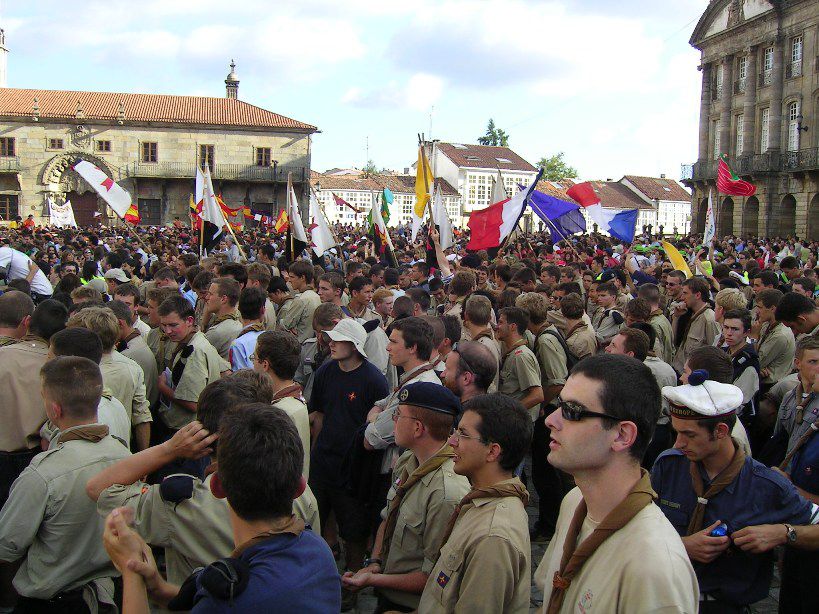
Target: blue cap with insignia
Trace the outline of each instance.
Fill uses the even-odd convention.
[[[401,405],[410,405],[453,416],[457,416],[461,410],[460,400],[447,388],[439,384],[428,382],[416,382],[405,385],[399,393],[398,399]]]

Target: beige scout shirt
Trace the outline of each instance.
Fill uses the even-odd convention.
[[[518,614],[528,613],[531,594],[531,549],[528,526],[528,517],[522,501],[518,497],[476,498],[457,522],[430,574],[417,611],[422,614],[460,612]]]
[[[686,362],[691,353],[699,347],[712,345],[715,339],[720,333],[720,328],[715,319],[714,311],[706,305],[697,313],[692,315],[686,336],[682,343],[677,349],[671,364],[678,373],[682,373]],[[674,329],[677,330],[679,317],[675,316],[674,321]]]
[[[573,354],[579,359],[595,354],[597,351],[597,339],[594,331],[590,324],[581,321],[566,332],[565,342]]]
[[[521,401],[526,395],[528,389],[535,386],[542,386],[541,371],[537,357],[525,344],[513,349],[506,354],[500,371],[499,392],[510,396]],[[529,409],[533,421],[537,419],[539,412],[539,404]]]
[[[123,404],[130,417],[132,426],[152,421],[149,402],[147,398],[144,373],[139,365],[114,349],[112,352],[103,355],[99,365],[102,373],[104,387]]]
[[[204,333],[206,338],[224,360],[230,361],[229,353],[231,345],[243,328],[241,320],[237,317],[236,319],[230,318],[225,319],[209,327]]]
[[[760,370],[769,369],[769,375],[760,381],[765,384],[774,384],[786,377],[792,371],[796,342],[792,330],[778,322],[772,325],[766,322],[762,326],[760,332],[760,338],[757,348],[760,364]]]
[[[450,458],[441,467],[425,476],[408,491],[401,503],[387,558],[382,572],[389,574],[401,574],[420,570],[428,575],[434,566],[448,522],[457,505],[470,489],[469,481],[463,476],[454,473],[454,461]],[[395,603],[408,607],[417,608],[420,600],[420,595],[389,589],[378,589],[380,593]],[[399,457],[392,476],[399,479],[405,470],[410,474],[418,468],[418,460],[411,451],[406,451]],[[381,514],[385,519],[391,503],[396,494],[396,481],[394,481],[387,496],[387,504]]]
[[[692,614],[698,611],[699,589],[697,579],[679,535],[657,506],[651,503],[638,513],[627,525],[608,537],[585,563],[574,578],[567,590],[561,613],[587,612],[616,614],[646,612],[681,613]],[[555,533],[535,574],[535,584],[543,589],[545,613],[552,591],[552,580],[559,567],[567,532],[574,513],[583,496],[576,487],[567,494],[562,503]],[[579,543],[590,535],[598,525],[587,515],[578,537]]]
[[[165,548],[168,579],[171,583],[180,585],[196,568],[207,565],[218,559],[229,556],[234,547],[234,542],[227,500],[214,497],[210,489],[212,475],[203,480],[187,475],[174,477],[192,481],[192,491],[190,496],[163,494],[161,485],[148,485],[140,481],[130,485],[114,485],[102,492],[97,502],[97,510],[103,518],[116,507],[127,506],[134,510],[135,528],[148,544]],[[317,502],[308,486],[302,495],[294,501],[293,512],[320,535],[320,526]]]
[[[154,355],[157,365],[157,371],[160,376],[170,364],[176,347],[176,343],[169,340],[161,331],[160,327],[151,329],[145,338],[146,344]]]
[[[147,336],[150,331],[152,330],[150,326],[140,318],[136,318],[133,324],[133,328],[138,331],[143,338]]]
[[[121,353],[124,356],[131,359],[139,365],[142,369],[145,381],[146,390],[146,394],[150,407],[155,407],[159,395],[158,384],[158,371],[155,356],[148,346],[144,337],[140,335],[128,341],[127,346]]]
[[[309,479],[310,443],[310,435],[309,416],[307,406],[304,400],[293,397],[285,397],[273,402],[272,405],[282,410],[289,416],[296,426],[303,448],[304,454],[303,475],[305,479]]]
[[[487,347],[495,358],[496,362],[496,370],[494,379],[487,391],[489,393],[497,392],[499,384],[501,356],[501,348],[490,328],[489,329],[489,335],[479,334],[477,342]]]
[[[279,311],[278,321],[281,328],[292,332],[297,335],[299,342],[303,342],[313,336],[312,322],[314,310],[321,304],[321,300],[317,293],[311,289],[299,293],[291,300],[286,301],[281,307]]]
[[[184,371],[174,390],[175,399],[197,403],[200,394],[207,384],[217,380],[221,377],[221,372],[230,370],[230,365],[222,358],[208,341],[203,333],[197,331],[187,345],[194,347],[192,352],[186,359],[182,355],[182,351],[176,353],[171,369],[181,360],[184,364]],[[173,401],[169,406],[163,404],[160,408],[160,413],[167,426],[172,429],[179,429],[195,419],[197,415]]]
[[[19,343],[0,348],[0,451],[7,452],[19,451],[39,447],[39,428],[47,420],[40,392],[39,371],[45,363],[49,345],[41,338],[27,337]]]
[[[111,577],[118,575],[103,546],[102,539],[104,520],[95,514],[95,506],[85,492],[85,482],[105,468],[130,454],[122,444],[109,435],[97,442],[74,440],[53,445],[50,449],[37,455],[14,483],[8,500],[0,513],[0,561],[23,560],[13,582],[15,588],[22,596],[48,600],[58,593],[76,588],[101,579],[99,587],[113,596]]]
[[[269,331],[276,330],[277,319],[276,308],[274,304],[269,299],[266,299],[265,308],[264,319],[265,329]]]
[[[648,322],[652,327],[656,334],[656,344],[661,348],[657,355],[663,361],[670,364],[673,359],[674,348],[673,339],[673,331],[670,322],[661,310],[657,309],[651,316]]]

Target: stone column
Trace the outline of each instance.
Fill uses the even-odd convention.
[[[701,105],[700,110],[699,139],[699,151],[698,160],[706,160],[710,159],[709,142],[711,99],[712,77],[713,73],[712,64],[704,64],[700,67],[702,74]]]
[[[757,90],[757,64],[758,46],[751,46],[746,50],[747,56],[745,94],[743,106],[744,123],[743,146],[743,155],[753,155],[757,150],[755,134],[755,129]]]
[[[784,38],[781,34],[778,35],[773,47],[773,64],[771,76],[771,90],[769,124],[769,150],[779,151],[783,140],[782,127],[782,117],[783,113],[782,106],[783,84],[785,68],[783,53]]]
[[[726,55],[723,60],[723,86],[720,104],[720,117],[721,147],[722,151],[717,153],[727,153],[732,157],[734,147],[732,141],[732,116],[733,80],[733,69],[734,55]]]

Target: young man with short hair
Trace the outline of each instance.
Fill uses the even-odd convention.
[[[322,275],[319,279],[317,292],[320,298],[322,303],[332,303],[342,307],[343,303],[342,297],[346,288],[346,283],[342,275],[336,271],[331,271]]]
[[[114,607],[114,585],[111,579],[117,574],[101,547],[103,523],[85,494],[85,482],[100,470],[129,455],[127,448],[110,436],[108,427],[98,422],[97,411],[103,388],[102,375],[97,364],[86,358],[65,356],[46,362],[39,371],[42,399],[48,419],[61,431],[47,451],[39,453],[17,479],[0,513],[0,562],[22,561],[14,579],[14,586],[20,597],[16,612],[88,612],[87,597],[95,608],[102,606]]]
[[[387,497],[387,505],[381,513],[382,519],[371,554],[363,569],[355,573],[347,572],[342,579],[343,585],[353,591],[373,585],[379,598],[379,611],[395,610],[405,612],[415,610],[437,555],[447,523],[457,504],[470,488],[467,478],[453,473],[454,452],[447,442],[461,407],[457,397],[434,384],[423,381],[406,384],[401,393],[398,406],[393,412],[396,444],[406,451],[400,456],[393,470],[394,481]]]
[[[228,577],[242,568],[247,582],[242,588],[231,583],[226,591],[202,579],[210,573],[225,575],[224,565],[219,563],[195,572],[194,590],[184,591],[162,579],[147,545],[127,523],[130,511],[119,508],[108,515],[104,540],[106,550],[123,573],[123,613],[148,612],[146,585],[154,600],[166,607],[173,601],[172,609],[213,611],[234,608],[238,611],[338,611],[340,604],[339,580],[332,553],[318,535],[306,529],[304,521],[293,514],[293,501],[305,487],[301,473],[302,449],[295,427],[283,411],[264,403],[244,405],[241,410],[227,413],[219,423],[218,465],[211,482],[213,493],[220,498],[226,498],[235,547],[231,557],[237,561],[228,566]]]
[[[541,370],[537,358],[528,345],[525,333],[528,328],[530,320],[528,312],[520,307],[508,307],[500,310],[497,331],[498,338],[504,345],[506,351],[502,358],[500,373],[499,393],[508,395],[517,400],[528,410],[533,421],[537,419],[545,395],[542,387]]]
[[[315,308],[321,303],[321,299],[312,288],[314,277],[314,270],[311,262],[300,260],[291,264],[288,268],[289,281],[295,294],[292,300],[280,305],[278,316],[278,324],[281,329],[286,330],[296,335],[301,343],[312,335],[312,318]]]
[[[158,374],[161,374],[170,363],[175,349],[175,343],[171,342],[162,330],[158,313],[158,308],[164,300],[179,293],[171,288],[151,288],[146,295],[146,312],[148,323],[151,328],[146,337],[146,343],[156,357]]]
[[[747,341],[751,325],[751,315],[747,308],[727,311],[723,318],[723,348],[731,358],[734,374],[732,381],[743,393],[743,406],[737,409],[737,416],[741,418],[744,424],[749,425],[756,416],[757,408],[756,400],[760,386],[760,372],[759,359],[754,346]]]
[[[380,320],[380,316],[370,308],[373,292],[373,285],[369,278],[361,276],[353,279],[349,284],[350,300],[346,308],[342,309],[348,317],[355,318],[361,323],[373,320]]]
[[[472,487],[455,509],[442,540],[438,557],[431,567],[417,611],[426,613],[461,612],[528,612],[531,595],[531,550],[525,506],[528,500],[528,492],[514,472],[523,460],[530,446],[532,434],[532,423],[527,411],[515,399],[499,394],[473,396],[466,404],[457,428],[449,440],[454,452],[454,473],[467,477]]]
[[[466,302],[462,319],[462,330],[461,341],[471,340],[478,342],[489,350],[495,358],[498,364],[495,377],[488,392],[495,392],[498,386],[501,355],[501,349],[491,325],[491,319],[493,314],[492,303],[488,297],[473,294]]]
[[[136,362],[143,371],[146,390],[146,397],[152,410],[155,409],[158,398],[158,372],[155,356],[148,346],[144,338],[133,326],[132,322],[136,319],[132,310],[127,304],[119,300],[113,300],[106,304],[116,317],[119,325],[119,336],[115,349],[124,356]]]
[[[229,361],[230,346],[243,327],[240,316],[236,308],[241,292],[239,284],[236,280],[229,277],[218,277],[211,282],[203,316],[203,322],[208,322],[203,331],[206,338],[224,360]]]
[[[659,288],[656,284],[650,283],[646,283],[641,285],[638,289],[638,297],[647,300],[651,311],[647,322],[654,328],[657,342],[661,350],[657,355],[662,361],[669,364],[673,359],[673,352],[674,348],[673,337],[673,331],[669,320],[660,305],[661,296]]]
[[[6,291],[0,298],[0,347],[16,344],[26,335],[34,308],[34,303],[30,296],[22,292],[16,291]]]
[[[819,309],[813,301],[807,297],[790,291],[784,295],[776,309],[775,319],[791,329],[795,336],[808,334],[813,335],[819,332]]]
[[[243,369],[253,368],[251,357],[256,346],[257,339],[266,330],[265,317],[265,306],[268,301],[266,291],[258,287],[247,287],[241,291],[238,303],[238,308],[242,327],[231,344],[229,351],[229,358],[233,372]]]
[[[535,582],[544,589],[543,613],[587,611],[597,604],[617,612],[645,612],[650,611],[697,612],[698,596],[696,578],[679,537],[656,504],[648,473],[639,466],[661,412],[660,391],[649,369],[635,358],[605,354],[588,357],[576,365],[562,390],[559,407],[545,419],[551,434],[549,463],[574,476],[577,487],[564,498],[555,534],[535,575]]]
[[[663,388],[663,395],[670,401],[672,426],[677,434],[675,448],[660,455],[652,470],[651,483],[660,501],[660,507],[679,534],[689,558],[697,564],[696,573],[701,595],[699,610],[702,614],[746,611],[750,605],[768,596],[773,572],[773,556],[764,554],[727,552],[731,545],[731,535],[750,525],[788,523],[800,525],[819,522],[819,508],[800,497],[793,486],[780,474],[747,456],[731,436],[737,409],[743,402],[742,391],[734,385],[694,378],[693,373],[686,385]],[[711,534],[722,525],[727,525],[723,535]]]
[[[676,350],[671,364],[677,372],[681,373],[688,358],[693,350],[702,346],[712,345],[719,334],[719,326],[715,319],[714,312],[709,303],[710,289],[708,282],[701,278],[693,277],[683,282],[680,298],[683,304],[675,309],[674,316],[672,323],[675,336]]]
[[[134,284],[121,284],[114,292],[113,298],[124,303],[131,309],[133,316],[132,326],[136,330],[138,330],[143,337],[147,337],[151,329],[150,325],[143,321],[139,316],[140,313],[147,313],[146,309],[140,306],[140,290]]]
[[[560,300],[560,308],[561,314],[565,320],[564,336],[567,345],[576,358],[581,359],[597,353],[597,339],[592,326],[587,323],[584,318],[583,298],[579,294],[569,293]]]
[[[618,293],[617,288],[612,281],[598,284],[596,295],[597,303],[601,310],[599,313],[599,323],[595,326],[598,343],[598,347],[605,348],[611,340],[625,324],[625,319],[622,313],[616,308]]]

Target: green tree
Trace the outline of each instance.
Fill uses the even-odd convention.
[[[497,128],[492,118],[490,118],[488,122],[486,133],[484,136],[478,138],[478,143],[482,145],[499,146],[509,147],[509,135],[504,130]]]
[[[364,175],[368,177],[379,173],[376,165],[373,160],[368,160],[366,165],[362,169]]]
[[[560,152],[549,157],[545,157],[541,158],[537,165],[545,170],[541,179],[552,181],[557,181],[568,178],[576,178],[578,174],[577,170],[573,167],[568,165],[564,160],[564,152]]]

